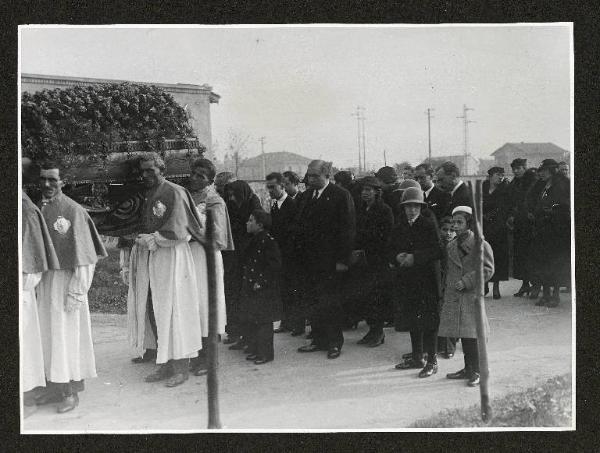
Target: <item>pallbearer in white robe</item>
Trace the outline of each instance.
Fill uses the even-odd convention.
[[[188,188],[194,201],[202,225],[206,227],[207,210],[211,210],[213,225],[213,235],[215,250],[215,268],[216,284],[217,333],[221,335],[225,334],[226,316],[224,281],[224,270],[221,250],[233,250],[234,246],[228,212],[225,202],[217,192],[213,183],[216,171],[211,161],[207,159],[198,159],[192,162]],[[208,335],[209,304],[208,289],[208,272],[205,248],[199,242],[191,243],[191,247],[194,260],[199,291],[200,317],[203,339],[205,345]],[[205,374],[207,369],[206,355],[203,351],[199,351],[198,357],[192,361],[192,371],[197,375]]]
[[[197,356],[197,351],[202,349],[202,334],[199,309],[199,295],[194,262],[189,241],[200,241],[202,237],[200,221],[196,212],[189,192],[182,187],[165,180],[162,174],[165,166],[158,156],[139,162],[147,188],[142,217],[141,233],[131,251],[130,266],[130,283],[128,295],[128,322],[130,343],[140,352],[151,345],[152,329],[157,343],[156,363],[161,365],[157,371],[146,377],[146,382],[154,382],[168,378],[166,385],[172,387],[183,383],[188,377],[189,359]]]
[[[22,278],[23,288],[21,310],[21,335],[20,339],[21,351],[21,383],[23,392],[28,392],[34,388],[46,385],[44,366],[42,343],[35,290],[46,270],[59,268],[59,263],[45,221],[40,211],[23,191],[22,196]],[[36,404],[29,399],[25,398],[25,405]]]
[[[58,412],[66,412],[75,408],[79,403],[78,394],[84,387],[84,379],[96,377],[96,370],[87,293],[91,285],[97,258],[108,256],[93,222],[83,207],[62,193],[59,171],[56,167],[50,168],[42,168],[40,178],[42,189],[41,211],[49,230],[59,263],[59,269],[46,271],[38,287],[38,305],[42,338],[46,378],[49,382],[50,391],[41,399],[40,403],[59,401]]]

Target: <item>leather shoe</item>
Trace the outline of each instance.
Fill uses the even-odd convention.
[[[480,374],[475,372],[473,372],[469,378],[468,382],[467,383],[468,386],[473,387],[478,386],[480,383]]]
[[[35,404],[38,405],[44,405],[48,404],[59,403],[63,401],[63,399],[62,395],[58,393],[48,392],[43,394],[39,397],[35,398]]]
[[[254,354],[249,354],[246,358],[246,360],[253,361],[258,359],[259,357],[258,355]]]
[[[442,357],[446,359],[449,359],[453,357],[455,353],[445,352],[441,354]]]
[[[323,350],[323,348],[321,348],[315,344],[310,344],[298,348],[297,352],[305,353],[314,352]]]
[[[273,330],[274,333],[283,333],[288,331],[288,329],[280,327],[277,328]]]
[[[260,357],[255,360],[254,359],[254,364],[259,365],[261,365],[269,362],[273,360],[274,359],[268,359]]]
[[[357,342],[357,344],[367,344],[371,341],[372,333],[370,330],[364,337]]]
[[[239,341],[239,337],[234,337],[228,336],[227,338],[223,340],[223,344],[227,345],[228,344],[233,344],[238,342]]]
[[[146,376],[145,381],[150,383],[153,382],[157,382],[168,378],[173,375],[173,370],[171,365],[168,363],[166,364],[162,364],[159,369],[150,375]]]
[[[372,337],[368,343],[367,344],[368,347],[376,347],[385,343],[385,336],[382,332],[380,335]]]
[[[432,375],[437,373],[438,369],[438,365],[437,362],[427,362],[427,363],[423,369],[422,369],[418,375],[419,378],[424,378],[432,376]]]
[[[79,402],[79,400],[77,394],[76,394],[69,396],[65,396],[57,407],[57,413],[65,413],[70,411],[74,409],[78,406]]]
[[[336,347],[332,347],[334,348],[329,349],[327,354],[327,358],[330,359],[334,359],[338,358],[341,354],[341,352],[340,348]]]
[[[146,363],[148,362],[152,362],[156,360],[156,357],[157,351],[153,349],[149,349],[144,352],[143,356],[136,357],[131,359],[132,362],[136,364]]]
[[[421,359],[422,360],[416,360],[411,358],[404,361],[396,365],[395,364],[395,369],[401,370],[410,369],[416,369],[423,368],[426,364],[425,360]]]
[[[239,341],[229,346],[229,350],[243,350],[246,346],[240,341]]]
[[[174,387],[179,385],[183,383],[188,380],[189,374],[186,372],[178,372],[168,379],[166,383],[165,384],[166,387]]]
[[[445,376],[449,379],[470,379],[470,377],[471,373],[467,370],[466,369],[462,369],[458,371],[453,373],[449,373]]]
[[[411,359],[412,357],[412,352],[408,353],[406,353],[402,355],[402,359]]]

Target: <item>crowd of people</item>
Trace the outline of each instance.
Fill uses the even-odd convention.
[[[303,179],[292,172],[270,173],[264,182],[272,202],[266,211],[248,183],[227,172],[217,174],[213,162],[202,158],[192,162],[190,179],[182,186],[164,179],[165,164],[157,154],[140,159],[139,166],[145,187],[143,211],[139,231],[121,240],[121,275],[128,288],[127,318],[130,343],[139,353],[133,363],[155,362],[158,366],[145,380],[175,387],[187,381],[189,374],[206,375],[209,298],[208,289],[209,272],[216,275],[217,332],[230,349],[243,351],[252,363],[260,366],[274,360],[274,333],[309,337],[310,343],[298,345],[298,353],[324,352],[329,360],[341,356],[345,330],[365,320],[370,330],[357,344],[375,348],[384,343],[386,326],[410,334],[411,349],[395,367],[400,370],[418,369],[421,379],[438,373],[437,356],[453,357],[458,340],[462,343],[464,367],[446,378],[466,380],[470,387],[480,383],[475,308],[476,255],[472,196],[456,165],[448,161],[435,170],[425,162],[401,178],[392,167],[383,167],[374,174],[357,179],[347,170],[332,175],[331,162],[312,160]],[[85,210],[61,192],[62,182],[57,164],[42,164],[40,183],[43,197],[38,208],[23,194],[23,271],[24,391],[45,386],[45,390],[25,399],[26,406],[56,402],[58,413],[75,409],[85,379],[96,376],[87,296],[98,257],[107,256],[101,239]],[[484,279],[492,283],[493,299],[501,299],[500,284],[512,275],[523,282],[515,296],[537,299],[536,306],[557,307],[561,287],[570,287],[570,202],[568,177],[557,161],[545,159],[538,169],[527,169],[526,159],[515,159],[511,165],[514,178],[508,183],[502,167],[492,167],[483,188]],[[207,220],[211,220],[215,247],[206,247]]]

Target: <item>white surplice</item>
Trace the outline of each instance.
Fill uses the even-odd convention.
[[[21,312],[21,357],[22,389],[24,393],[36,387],[46,385],[45,379],[43,353],[35,289],[42,277],[42,272],[38,273],[23,273],[23,290]]]

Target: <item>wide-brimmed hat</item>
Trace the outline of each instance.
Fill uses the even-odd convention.
[[[415,180],[411,179],[404,179],[400,184],[398,188],[398,189],[403,190],[405,190],[409,188],[416,188],[421,189],[421,187],[419,183]]]
[[[415,204],[428,205],[424,201],[423,191],[419,188],[413,187],[409,187],[403,192],[401,201],[400,205],[409,204]]]
[[[539,170],[541,170],[545,168],[558,168],[558,163],[553,159],[546,159],[542,161],[539,167]]]

